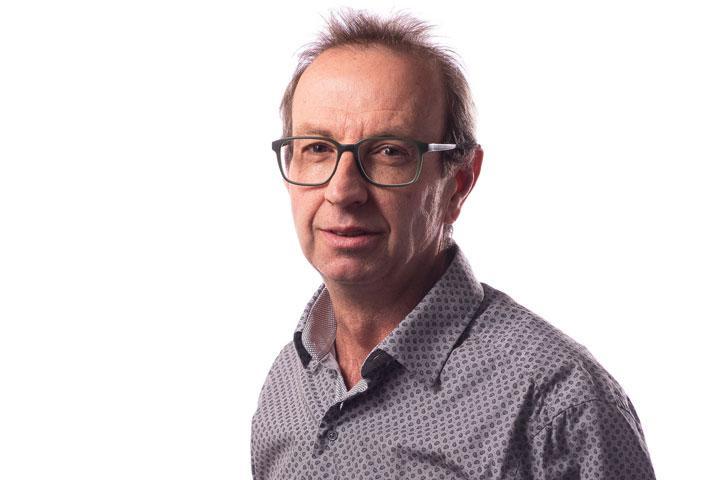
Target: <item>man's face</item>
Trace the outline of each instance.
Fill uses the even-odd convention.
[[[414,276],[426,274],[438,262],[443,222],[451,223],[455,219],[449,205],[456,188],[454,177],[441,178],[442,165],[439,152],[425,154],[421,176],[417,183],[405,187],[391,188],[374,186],[363,179],[350,152],[342,154],[336,173],[328,184],[317,187],[288,185],[295,225],[304,255],[328,283],[351,285],[401,285],[419,280]],[[293,135],[320,135],[330,137],[342,143],[354,143],[366,137],[381,135],[397,135],[430,143],[443,141],[445,108],[438,72],[407,54],[400,54],[381,47],[332,48],[320,55],[303,74],[296,88],[292,109]]]

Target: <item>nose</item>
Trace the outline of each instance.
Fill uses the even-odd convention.
[[[341,156],[335,173],[325,188],[325,197],[327,201],[334,205],[340,206],[361,205],[367,201],[368,195],[368,184],[363,177],[355,160],[353,153],[348,151],[343,153]]]

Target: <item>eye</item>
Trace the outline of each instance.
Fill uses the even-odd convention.
[[[306,147],[309,152],[316,154],[322,154],[329,153],[333,151],[332,146],[326,143],[319,142],[313,143]]]
[[[404,156],[408,153],[401,149],[396,146],[387,144],[389,145],[384,145],[377,151],[381,154],[387,156]]]

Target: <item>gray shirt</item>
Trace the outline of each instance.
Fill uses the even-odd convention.
[[[347,392],[333,355],[335,322],[328,293],[322,285],[309,302],[295,332],[294,340],[283,348],[267,376],[252,423],[252,469],[255,480],[332,478],[337,479],[651,479],[655,478],[638,416],[623,390],[586,349],[500,291],[477,281],[459,247],[454,246],[454,257],[446,272],[408,316],[367,356],[362,367],[362,380]]]

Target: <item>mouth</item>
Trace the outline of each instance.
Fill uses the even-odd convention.
[[[380,236],[380,232],[360,227],[347,227],[343,228],[330,228],[321,230],[328,244],[336,248],[343,249],[357,249],[369,247],[377,241]]]
[[[335,234],[335,235],[352,237],[353,236],[378,234],[379,230],[368,227],[356,225],[350,225],[348,226],[333,226],[325,228],[321,228],[321,230]]]
[[[374,233],[372,232],[371,232],[363,230],[343,231],[335,230],[328,230],[332,233],[339,236],[346,237],[355,237],[363,235],[370,235]]]

